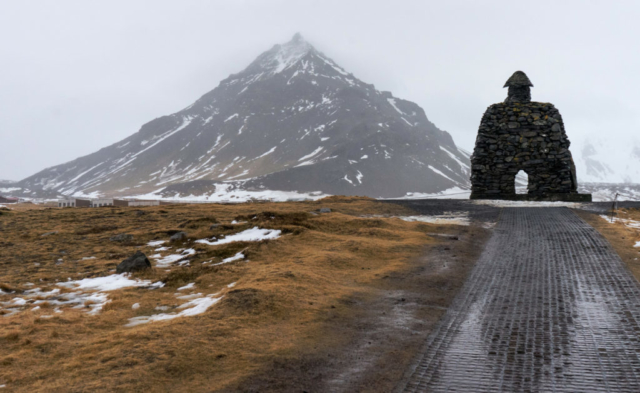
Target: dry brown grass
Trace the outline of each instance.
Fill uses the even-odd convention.
[[[6,210],[4,209],[0,208],[0,210],[5,210],[14,211],[18,212],[32,210],[43,210],[47,208],[43,205],[39,204],[35,204],[30,202],[22,202],[24,203],[6,204],[2,205],[5,206]]]
[[[624,224],[624,220],[632,220],[640,223],[640,210],[636,209],[619,209],[613,223],[606,220],[595,214],[583,211],[576,211],[576,213],[602,234],[607,239],[636,278],[640,282],[640,249],[633,246],[640,241],[640,229],[636,228],[632,228]]]
[[[359,218],[365,214],[392,215],[416,214],[402,207],[365,198],[330,197],[318,202],[184,205],[136,208],[58,209],[27,209],[5,212],[0,218],[0,288],[16,294],[0,296],[0,301],[6,301],[28,289],[38,287],[48,291],[59,281],[109,275],[120,261],[140,249],[148,254],[152,253],[146,242],[166,238],[180,229],[189,233],[189,240],[183,245],[195,248],[199,253],[190,259],[191,266],[156,269],[138,274],[137,278],[163,281],[166,287],[156,290],[130,288],[109,292],[110,301],[99,315],[89,317],[83,309],[67,309],[56,315],[46,303],[37,311],[27,310],[9,317],[0,317],[0,385],[7,384],[7,391],[146,391],[210,391],[230,389],[279,356],[286,356],[302,347],[311,348],[326,334],[322,325],[333,315],[348,314],[351,306],[347,300],[356,293],[366,297],[385,278],[406,270],[428,247],[434,247],[447,240],[427,234],[452,230],[448,227],[406,222],[393,218]],[[175,299],[176,288],[191,282],[196,282],[197,291],[206,294],[220,292],[225,298],[202,315],[130,327],[124,327],[130,317],[156,314],[158,305],[171,309],[184,302]],[[256,243],[235,243],[213,247],[192,243],[196,239],[237,232],[255,226],[283,230],[281,239]],[[244,249],[248,260],[216,266],[201,265],[205,261],[219,261]],[[120,233],[132,234],[135,240],[128,244],[112,242],[108,238]],[[328,206],[333,213],[316,215],[309,213]],[[341,345],[340,340],[325,340],[323,346]],[[248,223],[230,226],[234,218]],[[231,282],[238,282],[234,288],[225,288]],[[141,305],[136,311],[131,308],[134,302]],[[211,223],[221,223],[217,228],[210,229]],[[91,255],[97,259],[82,260]],[[45,320],[41,315],[54,315]]]

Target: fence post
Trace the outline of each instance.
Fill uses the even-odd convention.
[[[614,213],[617,217],[617,198],[619,194],[617,192],[614,197],[614,199],[611,211],[611,223],[615,222],[614,221]]]

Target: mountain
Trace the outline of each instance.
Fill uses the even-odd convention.
[[[250,191],[273,190],[381,197],[400,197],[409,192],[436,193],[453,187],[468,188],[469,154],[457,148],[450,134],[437,128],[417,104],[396,97],[356,78],[296,34],[291,41],[264,52],[241,72],[230,76],[191,105],[176,113],[155,119],[143,125],[138,132],[119,142],[76,160],[44,170],[17,183],[24,196],[54,197],[60,195],[127,196],[147,194],[158,195],[200,195],[231,187]]]
[[[632,148],[627,162],[625,168],[625,181],[629,183],[640,183],[640,144],[635,144]]]
[[[640,142],[633,140],[623,140],[592,135],[577,144],[575,158],[579,183],[617,183],[640,184]]]

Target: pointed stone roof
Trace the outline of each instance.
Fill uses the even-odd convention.
[[[533,87],[532,83],[524,72],[520,71],[517,71],[508,79],[503,87],[509,87],[513,86],[515,87],[528,86]]]

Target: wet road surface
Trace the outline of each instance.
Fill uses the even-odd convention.
[[[494,234],[463,288],[427,342],[422,356],[407,375],[399,392],[640,392],[640,286],[627,270],[616,253],[601,235],[567,208],[504,208],[501,212]]]

